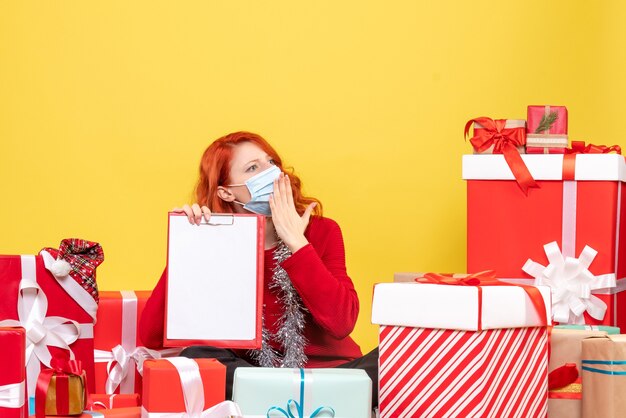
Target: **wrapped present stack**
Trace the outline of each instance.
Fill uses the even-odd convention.
[[[436,416],[613,417],[626,416],[626,337],[618,334],[626,325],[626,292],[626,233],[622,205],[626,176],[626,165],[619,146],[594,145],[568,139],[568,110],[563,106],[528,106],[527,120],[480,117],[469,120],[464,130],[473,147],[473,154],[463,156],[463,177],[467,182],[467,274],[395,273],[394,282],[375,285],[371,321],[380,325],[379,400],[381,417]],[[545,303],[545,322],[539,321],[538,306],[529,289],[540,292]]]
[[[96,320],[98,293],[95,278],[96,267],[103,261],[103,253],[99,244],[79,239],[68,239],[62,241],[59,249],[45,248],[37,255],[7,256],[0,256],[0,285],[3,290],[3,297],[0,301],[0,327],[24,327],[26,334],[25,348],[26,358],[14,360],[26,367],[26,392],[31,402],[35,396],[35,389],[40,371],[50,368],[53,359],[79,361],[86,373],[85,377],[87,388],[93,392],[94,357],[93,352],[93,325]]]
[[[622,204],[626,177],[626,165],[619,146],[592,145],[579,141],[568,144],[568,110],[562,106],[528,106],[525,150],[520,149],[518,140],[497,125],[488,135],[475,129],[472,145],[483,142],[482,148],[494,141],[493,152],[488,155],[464,155],[463,160],[463,177],[467,182],[467,272],[474,273],[493,268],[503,280],[509,283],[550,287],[551,294],[551,316],[556,326],[551,333],[551,352],[549,366],[548,416],[553,417],[609,417],[626,416],[626,407],[608,399],[624,398],[617,391],[609,392],[601,388],[619,387],[619,378],[597,379],[607,373],[590,370],[586,363],[605,362],[620,344],[619,330],[626,327],[626,316],[622,312],[626,299],[623,283],[626,276],[626,259],[623,255],[626,242]],[[513,158],[498,150],[511,149],[513,144],[518,154]],[[586,353],[584,347],[601,347],[591,354]],[[605,405],[605,409],[598,407],[597,402]],[[609,365],[598,369],[610,369]],[[614,358],[609,361],[626,360]]]

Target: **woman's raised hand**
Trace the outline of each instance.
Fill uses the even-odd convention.
[[[190,206],[186,204],[181,208],[176,208],[172,209],[172,212],[181,213],[185,213],[188,218],[190,224],[200,225],[203,217],[208,223],[212,212],[210,210],[207,206],[200,207],[196,202]]]
[[[278,179],[274,181],[274,189],[273,194],[269,200],[272,216],[273,223],[277,234],[285,243],[293,253],[309,243],[304,234],[304,232],[309,222],[312,211],[316,205],[316,202],[310,204],[305,210],[302,216],[299,215],[294,204],[292,190],[289,177],[281,173]]]

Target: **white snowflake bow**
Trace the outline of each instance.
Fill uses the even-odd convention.
[[[616,278],[614,273],[594,276],[588,269],[598,252],[586,245],[578,258],[570,257],[564,257],[557,243],[552,242],[543,246],[549,262],[547,268],[529,258],[522,268],[522,270],[535,278],[535,285],[545,285],[551,287],[552,301],[552,319],[560,323],[575,324],[584,324],[584,312],[588,312],[591,317],[601,321],[605,315],[607,307],[605,302],[590,293],[595,290],[616,287]]]

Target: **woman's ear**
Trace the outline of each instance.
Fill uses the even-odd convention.
[[[235,198],[234,194],[227,188],[222,186],[218,186],[217,192],[217,196],[223,200],[227,202],[232,202],[236,199]]]

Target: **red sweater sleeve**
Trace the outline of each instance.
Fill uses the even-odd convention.
[[[310,243],[294,253],[282,263],[282,267],[287,271],[304,304],[317,324],[335,338],[340,339],[347,337],[353,330],[358,316],[359,308],[359,300],[353,284],[346,271],[344,243],[339,224],[327,218],[313,218],[306,235]]]
[[[147,348],[159,349],[163,347],[164,324],[165,306],[166,277],[167,273],[167,268],[166,268],[148,300],[147,300],[140,319],[138,331],[141,341]]]

